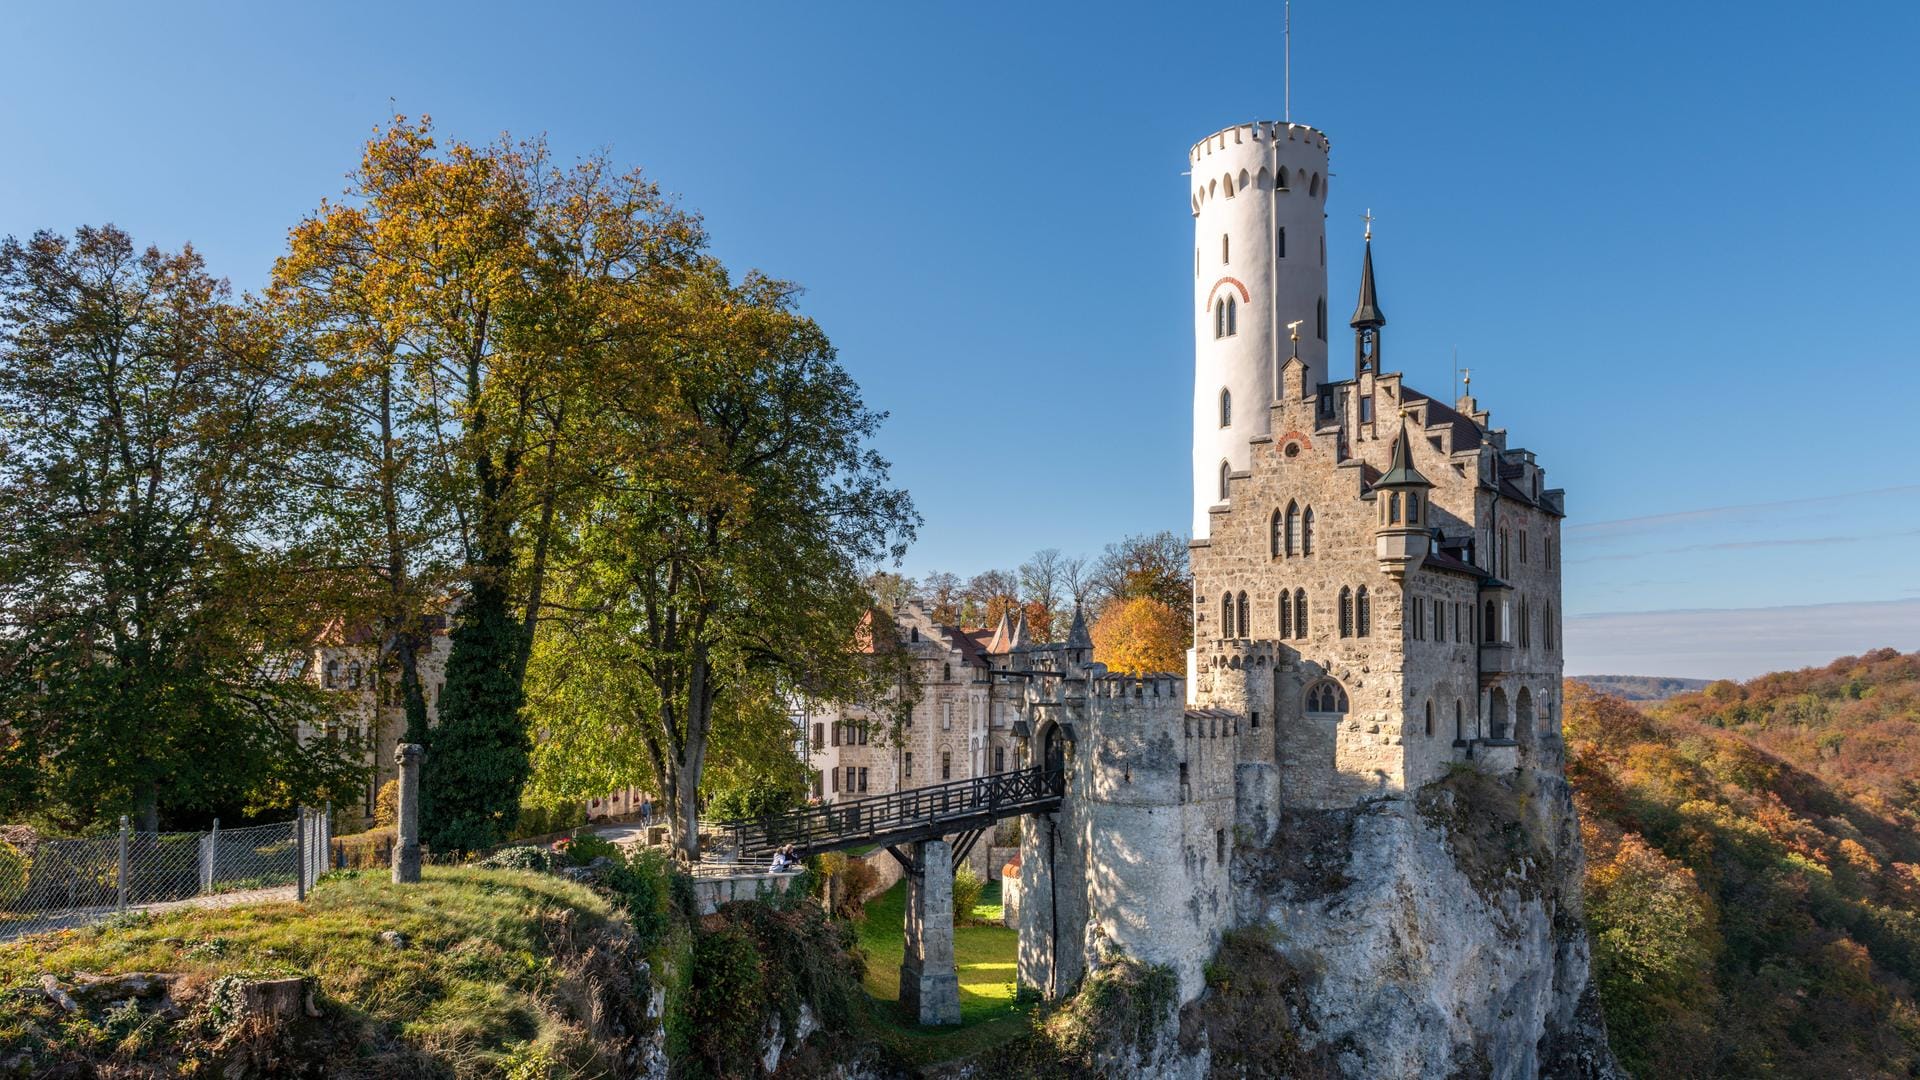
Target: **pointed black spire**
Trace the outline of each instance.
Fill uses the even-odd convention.
[[[1356,380],[1368,374],[1377,375],[1381,373],[1380,358],[1381,328],[1385,325],[1386,319],[1378,304],[1371,251],[1371,215],[1369,210],[1363,270],[1358,302],[1350,324],[1355,330],[1355,361],[1354,376]]]
[[[1358,302],[1349,325],[1356,329],[1377,329],[1385,325],[1386,319],[1378,304],[1369,233],[1369,237],[1366,243]]]

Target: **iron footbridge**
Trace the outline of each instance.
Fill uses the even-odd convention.
[[[1063,773],[1058,769],[1035,767],[807,808],[765,818],[727,822],[740,858],[763,857],[791,844],[798,856],[872,845],[886,847],[965,834],[954,855],[957,864],[982,832],[1000,819],[1035,813],[1051,813],[1059,808],[1064,788]]]

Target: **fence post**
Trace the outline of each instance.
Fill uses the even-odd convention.
[[[307,812],[303,804],[297,807],[295,826],[296,858],[296,899],[303,902],[306,894],[306,822]]]
[[[203,893],[212,892],[216,871],[219,834],[219,820],[216,816],[213,820],[210,832],[201,840],[202,862],[200,880],[200,888]]]
[[[323,840],[317,851],[317,864],[319,872],[323,873],[332,868],[331,837],[331,799],[326,801],[322,819],[323,831]]]
[[[123,814],[119,819],[117,874],[117,892],[116,911],[125,912],[127,905],[128,893],[127,882],[129,853],[129,817]]]

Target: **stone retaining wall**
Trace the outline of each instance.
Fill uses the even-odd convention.
[[[720,906],[737,901],[763,899],[785,893],[791,882],[800,875],[792,873],[763,873],[721,877],[703,877],[694,879],[694,890],[701,915],[713,914]]]

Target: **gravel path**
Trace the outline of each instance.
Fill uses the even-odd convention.
[[[223,908],[255,903],[296,899],[298,893],[294,885],[209,894],[176,901],[129,906],[128,910],[157,914],[189,908]],[[116,910],[110,906],[72,909],[21,923],[0,924],[0,944],[28,935],[87,926],[112,916]]]

